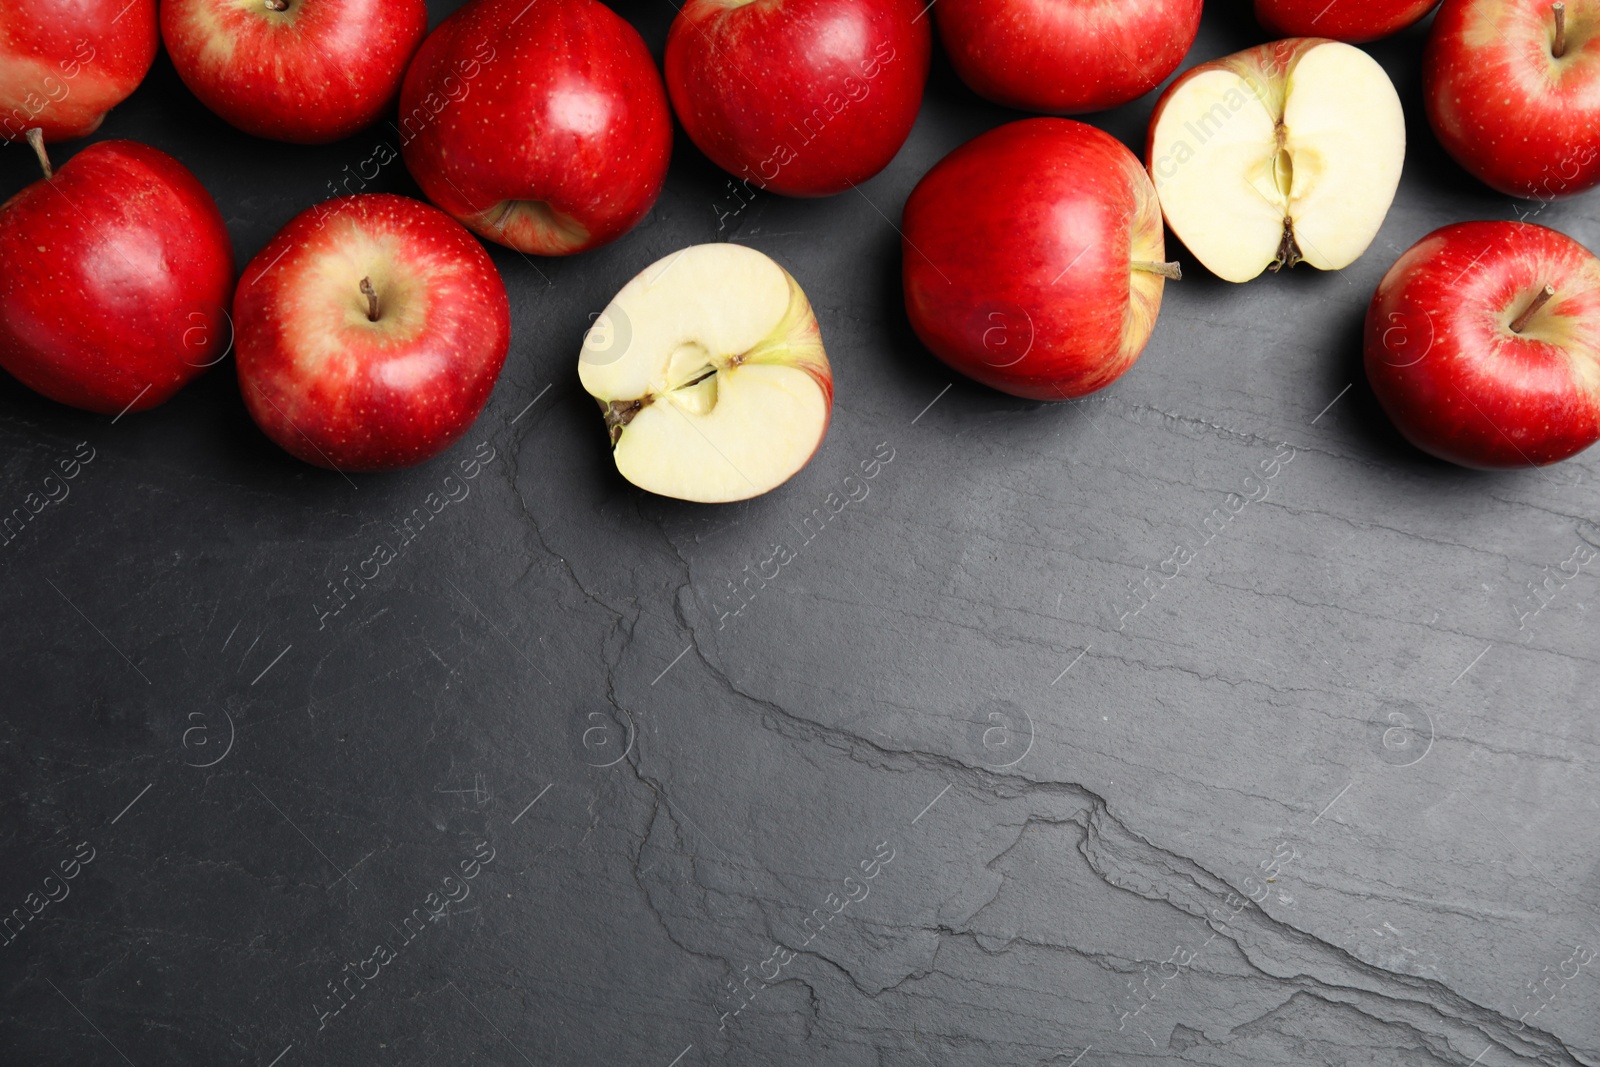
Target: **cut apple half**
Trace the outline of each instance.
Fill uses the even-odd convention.
[[[819,448],[831,416],[832,376],[811,305],[796,280],[768,256],[743,245],[719,243],[689,247],[648,267],[623,288],[587,332],[579,362],[580,382],[600,404],[619,473],[635,486],[662,496],[714,504],[752,498],[780,485],[798,472]]]
[[[1267,44],[1193,69],[1169,88],[1156,107],[1148,139],[1147,162],[1168,226],[1205,267],[1224,280],[1239,282],[1303,262],[1322,270],[1339,270],[1357,259],[1376,237],[1396,193],[1405,153],[1404,117],[1395,87],[1379,64],[1359,48],[1330,40],[1303,38]]]

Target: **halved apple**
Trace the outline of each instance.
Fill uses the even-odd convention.
[[[743,245],[719,243],[689,247],[652,265],[624,286],[587,333],[579,362],[580,382],[601,406],[619,472],[632,484],[656,494],[697,502],[716,503],[748,499],[777,487],[799,471],[817,450],[830,422],[833,378],[811,306],[796,280],[768,256]]]
[[[1147,163],[1168,225],[1201,263],[1222,279],[1238,282],[1302,262],[1323,270],[1338,270],[1356,260],[1373,241],[1395,196],[1405,153],[1404,117],[1395,87],[1379,64],[1357,47],[1321,38],[1298,38],[1268,44],[1193,68],[1164,92],[1154,111],[1147,144]]]

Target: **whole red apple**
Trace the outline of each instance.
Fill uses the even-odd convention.
[[[1352,43],[1368,42],[1396,34],[1420,21],[1439,4],[1439,0],[1340,0],[1330,3],[1313,0],[1254,0],[1256,18],[1266,30],[1278,37],[1321,37]]]
[[[626,233],[647,215],[665,181],[672,140],[671,117],[660,74],[637,31],[597,0],[471,0],[430,34],[407,73],[402,91],[400,127],[405,164],[428,198],[480,235],[526,253],[563,256],[602,245]]]
[[[1435,17],[1424,53],[1424,98],[1429,121],[1442,145],[1459,164],[1494,189],[1513,196],[1548,200],[1586,190],[1600,183],[1600,1],[1582,0],[1551,4],[1538,0],[1446,0]]]
[[[762,188],[789,196],[829,196],[877,175],[899,151],[917,118],[930,63],[932,31],[919,0],[687,0],[672,25],[665,52],[666,81],[674,109],[693,142],[721,168]]]
[[[415,465],[441,452],[468,430],[482,409],[502,368],[509,344],[509,307],[504,285],[483,247],[453,219],[421,201],[388,194],[367,194],[331,200],[297,215],[246,267],[233,303],[240,388],[253,419],[272,440],[307,463],[343,471],[391,470]]]
[[[159,43],[156,0],[8,0],[0,6],[0,138],[21,142],[29,129],[41,128],[46,142],[87,136],[100,126],[107,112],[132,94],[150,69]]]
[[[162,0],[161,34],[180,78],[205,106],[235,127],[256,136],[301,144],[324,143],[344,138],[375,122],[395,98],[408,63],[427,33],[426,0]]]
[[[1140,163],[1119,141],[1091,126],[1067,119],[1037,118],[1000,126],[956,149],[929,172],[911,194],[903,215],[903,278],[907,310],[914,330],[931,351],[954,369],[992,387],[1022,397],[1051,400],[1073,399],[1105,387],[1126,372],[1144,348],[1157,318],[1165,279],[1179,277],[1177,264],[1164,262],[1162,218],[1154,187]]]
[[[934,6],[942,42],[960,78],[979,95],[1005,106],[1048,113],[1071,114],[1102,110],[1124,104],[1154,89],[1178,67],[1197,35],[1203,0],[940,0]]]
[[[0,206],[0,365],[29,387],[59,402],[107,415],[155,407],[225,354],[231,338],[225,313],[234,277],[232,248],[223,218],[206,190],[180,162],[153,148],[130,141],[107,141],[88,146],[52,174],[39,137],[34,139],[47,175]]]
[[[1382,278],[1366,315],[1364,367],[1378,400],[1403,435],[1423,451],[1470,468],[1510,468],[1550,464],[1576,454],[1600,439],[1600,260],[1571,238],[1543,227],[1511,221],[1451,224],[1430,234],[1406,251]]]

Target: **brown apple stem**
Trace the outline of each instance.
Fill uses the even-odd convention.
[[[266,9],[280,13],[289,9],[289,0],[264,0]]]
[[[1552,6],[1555,25],[1555,37],[1552,51],[1555,58],[1562,58],[1566,50],[1565,15],[1565,3],[1557,1]]]
[[[370,278],[363,278],[360,284],[360,290],[368,299],[368,319],[372,322],[378,321],[380,314],[380,309],[378,296]]]
[[[1553,286],[1546,284],[1523,311],[1510,325],[1511,332],[1521,334],[1536,312],[1555,295],[1555,290]]]
[[[1182,276],[1180,264],[1175,262],[1132,261],[1131,269],[1156,274],[1170,280],[1181,280]]]
[[[27,131],[25,136],[28,144],[32,147],[38,159],[46,180],[53,179],[53,169],[44,142],[42,128],[32,128]]]

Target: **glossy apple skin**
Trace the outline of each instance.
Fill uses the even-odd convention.
[[[1177,68],[1197,36],[1202,0],[940,0],[933,7],[944,46],[960,78],[982,97],[1012,108],[1056,114],[1074,114],[1102,110],[1124,104],[1152,90]]]
[[[483,247],[453,219],[422,201],[388,194],[366,194],[327,201],[296,216],[245,268],[234,302],[238,377],[247,408],[261,429],[285,450],[308,463],[342,471],[384,471],[413,466],[438,454],[464,434],[484,407],[504,362],[511,336],[506,288]],[[369,323],[361,276],[372,279],[380,300],[380,320]]]
[[[1006,393],[1041,400],[1073,399],[1105,387],[1129,369],[1147,342],[1158,312],[1165,279],[1158,275],[1129,269],[1132,259],[1159,262],[1163,257],[1163,226],[1153,184],[1135,157],[1119,142],[1100,130],[1068,119],[1037,118],[1004,125],[961,146],[933,168],[911,194],[903,214],[903,278],[908,316],[922,343],[953,369]]]
[[[1350,43],[1364,43],[1393,35],[1419,22],[1438,5],[1439,0],[1340,0],[1330,5],[1309,0],[1255,0],[1256,18],[1266,30],[1278,37],[1322,37]]]
[[[1569,47],[1560,61],[1552,56],[1554,25],[1550,4],[1522,0],[1446,0],[1435,17],[1424,53],[1423,92],[1429,122],[1443,147],[1465,169],[1496,190],[1509,195],[1546,201],[1584,191],[1600,183],[1600,4],[1589,0],[1568,0],[1566,6]]]
[[[557,256],[587,250],[617,239],[644,218],[658,197],[665,180],[672,140],[671,116],[661,76],[637,31],[596,0],[472,0],[430,34],[407,73],[401,96],[401,148],[408,168],[429,199],[481,236],[527,253]],[[538,202],[556,214],[555,225],[540,225],[505,207],[511,201]]]
[[[1492,469],[1547,465],[1575,455],[1600,439],[1600,260],[1572,239],[1543,227],[1511,221],[1457,223],[1429,234],[1402,255],[1383,277],[1369,307],[1365,327],[1365,368],[1376,396],[1401,433],[1422,451],[1466,467]],[[1557,291],[1517,335],[1508,328],[1547,283]]]
[[[673,108],[693,142],[722,169],[761,188],[791,197],[833,196],[880,173],[903,145],[918,115],[930,63],[933,31],[917,0],[757,0],[737,7],[720,0],[687,0],[673,24],[664,55],[666,81]]]
[[[426,0],[291,0],[289,9],[278,13],[257,2],[244,7],[235,0],[162,0],[161,34],[180,78],[206,107],[240,130],[259,137],[307,145],[340,140],[374,123],[395,99],[408,63],[427,34]]]
[[[159,42],[156,0],[8,0],[0,6],[0,138],[21,141],[29,128],[42,128],[47,143],[86,136],[98,129],[108,111],[128,97],[137,88],[151,67]]]
[[[107,141],[88,146],[57,170],[53,178],[27,187],[0,208],[0,365],[29,387],[58,402],[106,415],[155,407],[226,354],[231,335],[226,312],[234,278],[232,247],[223,219],[210,195],[181,163],[154,148],[128,141]]]

